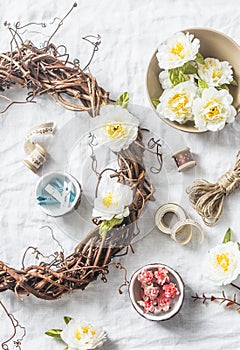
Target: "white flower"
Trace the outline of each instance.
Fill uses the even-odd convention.
[[[61,333],[61,337],[64,342],[68,345],[68,350],[85,350],[94,349],[99,347],[103,345],[106,340],[106,334],[100,327],[96,327],[93,325],[87,322],[72,319],[66,326],[64,330]]]
[[[200,41],[191,34],[187,33],[177,32],[170,38],[161,44],[158,50],[157,56],[159,67],[163,69],[170,69],[180,67],[185,63],[196,58],[200,45]]]
[[[224,124],[233,122],[236,114],[236,109],[230,104],[233,102],[233,98],[229,92],[226,89],[218,90],[213,87],[203,90],[202,97],[195,100],[193,104],[194,121],[197,128],[202,131],[210,130],[214,131],[220,130],[226,125]]]
[[[160,102],[157,107],[157,110],[160,115],[172,121],[176,121],[181,124],[185,123],[189,120],[193,120],[192,106],[193,102],[197,95],[198,89],[195,84],[189,81],[178,84],[174,88],[165,90],[159,98]]]
[[[92,216],[99,218],[102,220],[110,220],[113,218],[121,219],[129,215],[129,210],[128,206],[132,203],[133,195],[132,191],[130,187],[114,181],[109,181],[108,185],[105,185],[101,192],[95,200],[94,205]]]
[[[126,149],[137,138],[139,121],[136,117],[129,113],[127,109],[124,109],[118,105],[108,105],[101,107],[100,115],[93,119],[92,124],[93,131],[98,143],[107,145],[112,151],[117,152],[121,151],[121,149]]]
[[[229,284],[237,278],[240,272],[240,253],[237,242],[231,242],[224,243],[217,246],[209,251],[209,278],[217,284],[220,285],[224,285]]]
[[[168,89],[173,87],[173,85],[170,79],[168,70],[164,70],[160,72],[159,76],[159,80],[163,89]]]
[[[233,78],[233,71],[231,65],[226,61],[222,61],[222,62],[217,59],[213,58],[207,58],[205,59],[205,63],[204,65],[200,64],[198,64],[198,71],[199,77],[207,83],[209,87],[213,86],[219,86],[225,84],[229,84],[232,82]]]

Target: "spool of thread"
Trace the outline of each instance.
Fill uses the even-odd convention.
[[[174,159],[178,169],[178,172],[182,172],[186,170],[195,166],[196,166],[196,162],[193,158],[193,156],[191,152],[189,147],[184,148],[172,154],[172,158]]]
[[[23,163],[31,170],[32,170],[35,174],[37,170],[45,163],[47,154],[46,150],[38,144],[30,144],[32,145],[31,150],[28,154],[27,158],[23,160]]]

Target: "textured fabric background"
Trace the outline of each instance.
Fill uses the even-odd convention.
[[[134,246],[136,252],[120,259],[127,268],[130,276],[138,268],[147,263],[160,262],[170,265],[182,274],[186,287],[186,299],[181,312],[171,320],[163,323],[155,323],[144,320],[132,309],[126,289],[123,295],[119,295],[117,290],[123,279],[122,273],[111,267],[107,285],[99,281],[89,286],[85,292],[75,292],[53,302],[42,301],[32,297],[25,297],[21,303],[13,293],[7,292],[0,296],[6,306],[28,330],[22,349],[63,349],[63,345],[45,336],[44,332],[50,328],[60,328],[64,326],[62,318],[67,315],[88,320],[100,325],[107,331],[109,339],[103,350],[131,350],[135,349],[162,350],[212,349],[239,348],[239,314],[214,304],[204,306],[199,303],[193,303],[191,297],[195,292],[220,293],[222,288],[209,283],[205,275],[204,265],[208,249],[220,242],[227,228],[231,226],[236,240],[240,240],[239,208],[239,192],[235,192],[225,204],[224,214],[218,225],[212,228],[205,228],[205,241],[201,246],[197,244],[181,247],[154,228],[153,216],[157,207],[168,201],[181,203],[200,224],[200,219],[190,207],[185,190],[198,176],[214,181],[230,167],[239,148],[240,119],[219,133],[195,135],[178,132],[164,124],[151,110],[146,97],[145,84],[146,69],[152,53],[160,42],[178,30],[193,27],[211,27],[226,33],[240,44],[240,6],[237,1],[229,0],[162,0],[114,1],[82,0],[55,36],[55,44],[66,44],[72,60],[77,56],[84,65],[90,54],[90,48],[80,37],[89,34],[102,34],[102,44],[91,66],[91,70],[100,84],[116,98],[124,91],[128,91],[131,97],[130,109],[142,119],[142,125],[150,129],[162,140],[164,155],[164,169],[160,175],[150,175],[157,188],[155,203],[146,208],[145,218],[139,222],[142,232]],[[13,106],[0,119],[0,149],[1,153],[0,180],[0,224],[1,232],[0,259],[15,267],[21,267],[21,256],[28,245],[37,246],[45,254],[58,250],[47,229],[39,229],[43,225],[50,225],[54,230],[55,236],[64,246],[66,254],[72,252],[75,245],[90,229],[91,197],[94,188],[87,160],[82,162],[81,141],[88,128],[89,116],[68,111],[56,104],[48,96],[43,96],[34,104]],[[42,172],[65,169],[70,171],[82,182],[85,194],[77,212],[67,217],[56,220],[44,215],[35,203],[34,196],[35,185]],[[30,21],[45,22],[49,26],[42,30],[45,36],[28,32],[22,35],[40,45],[53,30],[56,23],[50,25],[54,17],[64,15],[72,4],[66,0],[19,1],[9,0],[0,3],[0,21],[1,53],[9,49],[9,34],[3,26],[5,20],[11,23],[19,21],[23,24]],[[53,119],[57,124],[57,133],[48,148],[51,157],[37,176],[21,164],[24,157],[23,145],[26,133],[33,126]],[[198,163],[197,167],[184,174],[178,174],[170,156],[171,152],[185,146],[190,146]],[[11,325],[0,308],[0,342],[11,334]],[[27,92],[17,87],[8,94],[19,100],[23,100]],[[233,288],[227,287],[226,291],[229,296],[234,293]],[[32,27],[32,31],[41,31],[40,27]],[[29,256],[28,263],[34,262],[34,258]]]

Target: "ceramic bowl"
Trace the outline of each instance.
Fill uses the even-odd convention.
[[[70,204],[70,205],[63,208],[60,204],[38,205],[46,214],[53,217],[57,217],[65,215],[71,212],[76,209],[79,205],[81,200],[81,186],[77,180],[71,175],[67,173],[63,172],[50,172],[41,177],[36,186],[35,194],[36,192],[36,198],[40,196],[49,196],[45,189],[48,184],[54,183],[55,179],[58,179],[63,185],[64,181],[73,183],[73,187],[72,191],[75,196],[74,200]]]
[[[206,28],[191,28],[181,31],[185,33],[189,32],[190,33],[200,40],[200,53],[205,57],[212,57],[221,60],[225,60],[229,62],[233,68],[234,76],[235,79],[238,83],[238,87],[230,86],[230,92],[233,97],[233,104],[237,111],[240,112],[240,46],[229,37],[222,33],[212,29]],[[159,74],[162,70],[159,68],[157,58],[156,59],[157,49],[151,59],[147,70],[146,83],[147,93],[150,104],[154,111],[156,111],[156,109],[152,102],[152,99],[157,99],[162,95],[163,90],[159,81]],[[202,133],[195,127],[193,122],[188,122],[182,125],[176,122],[173,122],[165,118],[160,118],[169,125],[179,130],[194,133]]]
[[[139,269],[132,275],[129,286],[129,296],[133,306],[136,311],[143,317],[148,320],[155,321],[163,321],[168,320],[175,316],[180,310],[182,306],[184,299],[184,291],[185,289],[183,281],[179,274],[170,267],[164,264],[156,263],[151,263],[153,264],[146,265]],[[149,313],[145,313],[142,307],[138,303],[139,300],[141,300],[141,284],[138,280],[138,275],[142,269],[146,269],[155,272],[159,267],[164,268],[168,271],[168,276],[170,277],[170,281],[174,283],[180,292],[179,295],[174,298],[170,308],[167,312],[163,312],[158,314]]]

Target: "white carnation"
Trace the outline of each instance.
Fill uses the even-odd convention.
[[[110,220],[113,218],[121,219],[129,215],[129,206],[132,202],[133,198],[133,193],[130,187],[114,181],[109,181],[107,185],[105,185],[101,192],[98,195],[94,202],[94,206],[92,216],[98,218],[102,220]]]
[[[203,66],[202,64],[198,64],[198,73],[199,77],[207,83],[209,87],[213,86],[214,87],[220,86],[224,84],[229,84],[232,82],[233,78],[233,71],[231,65],[226,61],[219,61],[218,59],[212,58],[205,58]]]
[[[87,322],[72,319],[66,326],[64,330],[60,334],[62,339],[68,346],[68,350],[86,350],[95,349],[103,345],[106,340],[106,333],[99,327],[97,327]]]
[[[233,101],[233,97],[226,89],[218,90],[213,87],[203,90],[202,96],[194,100],[193,107],[194,119],[196,127],[201,131],[205,131],[209,130],[214,131],[220,130],[224,127],[226,123],[230,123],[234,121],[234,118],[236,114],[235,108],[231,105]]]
[[[164,42],[159,46],[157,56],[159,67],[163,69],[170,69],[180,67],[185,63],[191,60],[195,60],[197,54],[199,50],[200,44],[199,39],[195,38],[193,34],[187,33],[185,34],[181,32],[176,33],[170,38]]]
[[[192,108],[193,102],[197,95],[198,90],[196,85],[190,81],[186,81],[175,86],[174,88],[165,90],[160,97],[160,102],[157,107],[157,112],[163,117],[168,119],[172,121],[176,121],[181,124],[183,124],[190,120],[193,120],[193,115]]]
[[[118,152],[129,147],[130,144],[137,138],[138,130],[139,120],[130,113],[129,114],[128,110],[123,108],[118,105],[107,105],[100,108],[100,115],[93,119],[91,128],[97,140],[98,144],[103,144],[109,147],[113,152]]]
[[[209,271],[208,269],[209,278],[217,284],[220,285],[224,285],[229,284],[237,278],[240,272],[240,253],[237,242],[231,242],[231,241],[217,246],[209,251]]]

